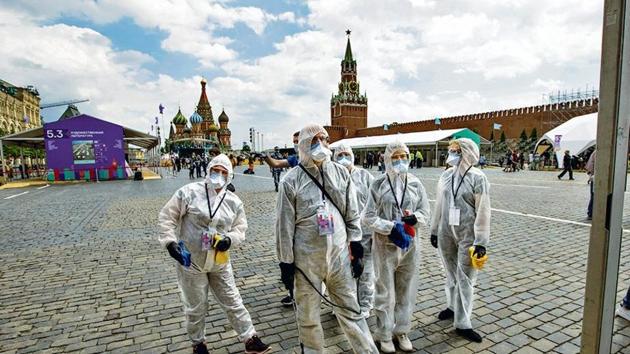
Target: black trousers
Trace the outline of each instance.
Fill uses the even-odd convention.
[[[557,177],[561,179],[567,172],[569,173],[569,177],[572,181],[573,177],[573,172],[571,167],[564,167],[564,168],[563,172]]]

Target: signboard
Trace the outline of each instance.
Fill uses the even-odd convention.
[[[54,171],[55,179],[95,179],[98,170],[99,179],[112,179],[125,178],[124,165],[125,160],[123,138],[123,127],[84,114],[73,118],[50,123],[44,124],[44,134],[47,157],[48,168]]]

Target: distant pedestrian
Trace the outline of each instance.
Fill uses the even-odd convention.
[[[423,164],[423,155],[421,151],[419,149],[415,154],[416,168],[422,168]]]
[[[574,180],[573,176],[572,161],[571,155],[569,150],[566,150],[563,159],[563,172],[559,175],[557,177],[560,181],[564,175],[568,172],[569,174],[569,180]]]
[[[193,179],[196,177],[194,176],[195,170],[195,165],[193,161],[190,161],[188,165],[189,167],[189,179]]]
[[[196,176],[197,178],[201,178],[202,163],[201,159],[197,159],[195,164],[196,172]]]

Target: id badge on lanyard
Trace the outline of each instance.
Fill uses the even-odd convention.
[[[320,236],[326,236],[330,235],[334,233],[334,221],[333,216],[329,209],[328,205],[324,199],[321,204],[317,210],[317,222]]]
[[[449,225],[454,226],[459,226],[460,222],[460,209],[452,205],[449,209]]]

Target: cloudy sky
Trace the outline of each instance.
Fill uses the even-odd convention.
[[[408,0],[393,1],[371,0],[282,1],[176,0],[34,0],[0,1],[0,78],[20,86],[36,85],[44,102],[89,97],[91,102],[79,105],[80,111],[147,132],[161,102],[165,107],[165,128],[179,106],[187,117],[192,114],[199,97],[199,81],[204,76],[208,82],[208,96],[216,118],[224,107],[229,116],[234,147],[247,140],[249,126],[265,133],[265,146],[290,144],[290,134],[308,122],[329,124],[329,99],[339,80],[340,62],[345,46],[345,29],[351,28],[353,53],[358,62],[359,80],[369,99],[369,125],[420,120],[542,103],[542,94],[552,91],[598,86],[603,0]],[[56,119],[62,111],[48,108],[42,112],[46,122]]]

